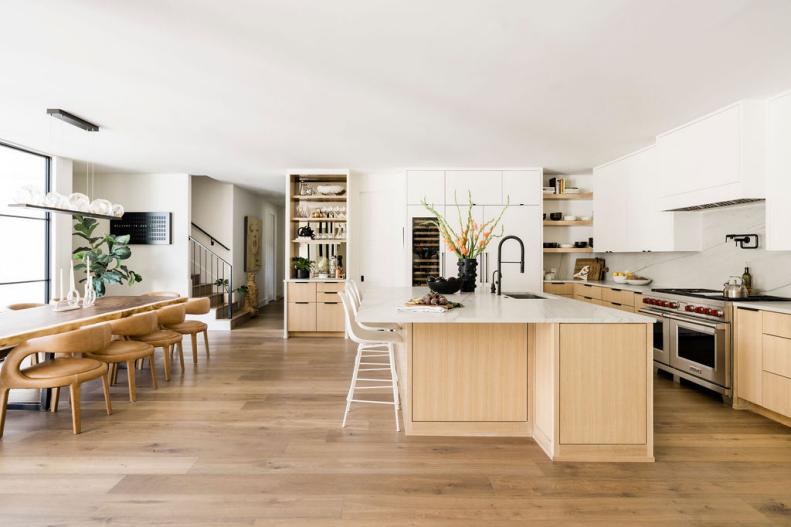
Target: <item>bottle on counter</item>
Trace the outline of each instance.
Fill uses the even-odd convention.
[[[745,267],[744,272],[742,276],[742,282],[743,286],[747,289],[748,296],[752,294],[752,276],[749,271],[749,267]]]

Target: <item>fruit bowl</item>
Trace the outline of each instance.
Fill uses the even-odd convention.
[[[628,278],[624,275],[613,275],[612,280],[616,283],[626,283]]]
[[[640,279],[628,279],[627,278],[626,283],[630,285],[642,286],[650,284],[652,281],[652,279],[642,278]]]
[[[427,284],[430,290],[440,294],[452,294],[456,293],[460,290],[462,283],[461,281],[454,277],[448,278],[450,279],[428,277]]]

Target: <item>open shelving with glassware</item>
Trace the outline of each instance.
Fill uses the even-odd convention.
[[[593,189],[593,180],[591,174],[576,174],[578,175],[561,176],[568,183],[579,187],[579,191],[560,193],[543,193],[545,217],[543,221],[544,233],[544,242],[550,242],[563,245],[572,245],[568,247],[545,247],[542,252],[546,255],[580,254],[591,253],[595,250],[589,244],[593,234],[593,212],[592,207],[594,192],[586,189]],[[558,220],[550,219],[550,213],[559,213],[562,217]],[[552,265],[545,261],[545,266],[556,267],[560,260],[552,260]],[[586,247],[574,247],[574,242],[585,242]],[[548,178],[558,176],[545,176],[545,187],[549,183]],[[572,215],[574,219],[564,219]]]
[[[350,262],[350,246],[348,238],[348,229],[350,214],[350,171],[333,169],[290,172],[287,177],[286,216],[285,226],[288,243],[286,253],[287,282],[284,315],[285,329],[284,336],[304,335],[311,336],[342,335],[344,331],[343,308],[337,293],[344,289],[346,273]],[[310,270],[307,276],[299,276],[293,265],[293,259],[299,257],[310,261]]]

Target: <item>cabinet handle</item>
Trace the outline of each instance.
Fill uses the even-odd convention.
[[[339,303],[337,302],[323,302],[323,304],[328,305],[336,305]]]
[[[621,306],[623,305],[620,303],[615,302],[611,302],[612,305]]]
[[[295,302],[295,304],[303,305],[307,305],[311,303],[309,302]]]
[[[485,258],[485,273],[484,278],[485,283],[489,283],[489,273],[488,256],[488,252],[484,254]]]
[[[757,312],[761,310],[754,308],[743,307],[739,307],[738,310]]]
[[[581,284],[585,287],[593,287],[592,285],[586,284]]]

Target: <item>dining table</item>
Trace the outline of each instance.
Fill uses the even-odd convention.
[[[29,339],[67,332],[86,326],[118,319],[170,305],[186,302],[187,298],[173,295],[163,296],[107,296],[97,299],[94,305],[66,311],[56,311],[54,305],[48,305],[15,311],[0,312],[0,361],[15,347]],[[40,400],[35,402],[20,402],[9,404],[8,409],[26,409],[47,410],[50,402],[50,390],[41,390]]]

